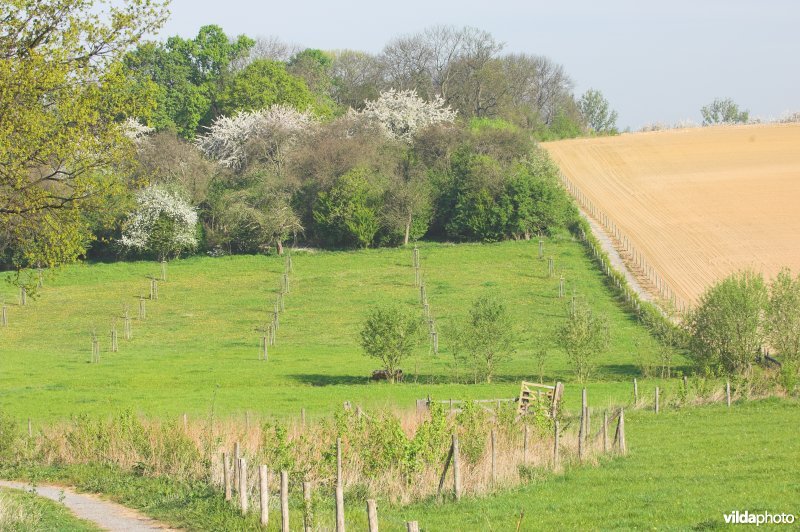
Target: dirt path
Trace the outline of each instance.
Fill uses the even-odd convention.
[[[89,521],[106,530],[134,532],[174,530],[133,510],[112,502],[101,499],[95,495],[79,494],[68,488],[49,485],[39,485],[34,488],[27,483],[0,480],[0,487],[24,490],[28,491],[35,489],[37,495],[62,503],[74,514],[79,518]]]

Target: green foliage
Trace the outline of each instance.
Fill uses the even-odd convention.
[[[305,110],[313,106],[314,101],[313,96],[302,79],[293,76],[287,72],[285,64],[276,61],[262,60],[255,60],[235,75],[225,86],[224,90],[220,96],[220,114],[231,116],[238,111],[249,111],[267,108],[276,104],[285,104],[300,110]]]
[[[372,308],[360,333],[360,340],[361,346],[367,356],[378,359],[388,374],[390,382],[394,383],[396,373],[402,361],[408,357],[419,342],[420,320],[418,316],[397,306],[381,306]]]
[[[596,368],[596,359],[602,352],[608,348],[610,341],[610,329],[608,321],[605,316],[595,314],[585,300],[573,298],[568,310],[568,315],[558,332],[558,341],[572,363],[575,375],[579,382],[586,383]]]
[[[749,119],[749,111],[745,110],[740,111],[738,105],[730,98],[716,98],[713,102],[701,108],[701,114],[703,118],[703,125],[739,123],[747,123]]]
[[[800,361],[800,276],[793,278],[789,269],[782,269],[769,286],[769,296],[764,319],[765,331],[769,344],[782,357],[785,364],[797,366]]]
[[[287,425],[276,420],[272,422],[265,422],[262,426],[262,436],[261,447],[263,454],[263,460],[273,471],[288,471],[290,474],[296,470],[295,447],[289,440]]]
[[[489,416],[487,411],[481,407],[479,403],[467,400],[461,403],[461,410],[456,416],[457,431],[459,439],[459,451],[467,463],[474,464],[478,462],[485,453],[488,434],[487,427],[489,423]]]
[[[453,350],[457,363],[466,365],[473,374],[474,382],[485,379],[486,383],[491,383],[499,364],[508,359],[515,350],[514,345],[516,338],[516,333],[505,305],[493,297],[481,296],[472,303],[467,320],[460,326],[455,334]]]
[[[53,266],[73,261],[84,252],[91,235],[82,213],[91,209],[104,209],[101,199],[110,191],[118,191],[122,184],[120,177],[131,157],[132,147],[119,124],[124,118],[139,113],[146,115],[153,109],[149,92],[135,90],[122,71],[120,56],[137,42],[142,33],[155,32],[163,22],[166,13],[161,1],[133,0],[120,7],[107,6],[97,1],[18,0],[3,5],[3,28],[0,42],[0,132],[0,255],[7,264],[17,269],[36,266]]]
[[[158,103],[152,122],[157,129],[174,128],[183,138],[192,139],[201,127],[209,125],[223,110],[221,106],[222,91],[229,81],[232,63],[246,56],[255,41],[243,35],[233,39],[229,38],[219,26],[207,25],[200,28],[196,37],[192,39],[185,39],[178,36],[171,37],[164,43],[145,43],[125,57],[126,74],[144,90],[155,84]]]
[[[338,178],[330,190],[320,192],[312,214],[317,225],[317,229],[332,246],[350,247],[357,246],[366,248],[372,244],[379,229],[378,201],[379,197],[376,189],[369,179],[371,175],[367,169],[355,169]]]
[[[617,112],[610,109],[609,103],[600,91],[592,89],[588,89],[581,97],[577,103],[578,108],[584,121],[593,132],[600,134],[617,134],[616,121],[618,116]]]
[[[729,374],[747,373],[751,368],[756,355],[760,353],[764,338],[762,317],[767,301],[767,290],[762,276],[749,271],[742,271],[731,275],[708,289],[701,297],[697,305],[688,315],[685,323],[690,339],[690,350],[699,369],[714,374],[724,373]]]

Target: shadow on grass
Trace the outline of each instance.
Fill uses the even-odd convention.
[[[373,383],[368,376],[338,375],[308,374],[293,374],[287,376],[299,383],[315,386],[327,386],[350,385],[363,385]]]

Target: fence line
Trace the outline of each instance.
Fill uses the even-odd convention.
[[[679,296],[671,284],[665,280],[655,267],[650,264],[644,254],[632,244],[630,237],[623,231],[611,217],[598,207],[566,176],[560,173],[560,177],[565,188],[582,207],[584,211],[598,222],[604,229],[609,237],[613,237],[618,243],[618,248],[628,253],[630,257],[628,261],[639,268],[644,276],[651,284],[662,299],[669,301],[676,310],[683,312],[690,306],[686,300]],[[607,276],[611,276],[609,271],[605,271]],[[596,255],[598,250],[593,250]],[[621,256],[625,262],[625,258]]]

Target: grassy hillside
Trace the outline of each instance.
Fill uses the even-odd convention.
[[[0,330],[0,406],[19,418],[52,419],[83,412],[100,413],[130,408],[149,416],[208,415],[212,408],[222,414],[250,412],[291,417],[305,407],[310,414],[326,413],[346,399],[372,407],[390,404],[412,407],[414,398],[509,397],[517,393],[519,380],[537,378],[533,351],[548,348],[545,380],[571,380],[568,361],[555,346],[553,332],[564,318],[568,299],[558,299],[558,279],[547,276],[547,260],[538,260],[538,244],[531,242],[509,242],[490,245],[423,244],[421,254],[428,296],[440,333],[440,354],[434,357],[425,344],[403,365],[408,381],[402,385],[370,384],[367,378],[378,364],[362,355],[357,336],[369,305],[391,299],[420,309],[409,249],[385,249],[349,252],[294,253],[294,271],[275,346],[268,362],[259,361],[259,329],[269,321],[284,267],[284,258],[259,256],[197,257],[170,263],[167,282],[160,283],[158,301],[147,301],[147,321],[133,320],[133,341],[122,340],[122,320],[118,319],[120,352],[109,353],[111,324],[126,303],[136,317],[139,294],[149,294],[149,275],[161,273],[158,264],[145,262],[81,265],[66,268],[46,280],[39,298],[20,308],[15,287],[0,283],[0,298],[7,301],[10,326]],[[607,315],[612,326],[611,348],[598,359],[601,384],[597,397],[629,394],[628,380],[636,373],[635,355],[653,348],[653,340],[615,300],[577,242],[562,236],[545,242],[545,255],[554,257],[557,270],[565,274],[567,293],[587,298],[596,310]],[[498,381],[491,385],[449,384],[455,379],[448,343],[453,322],[466,314],[472,299],[491,292],[506,302],[521,336],[515,355],[501,366]],[[90,364],[91,330],[97,329],[102,351],[100,364]]]

